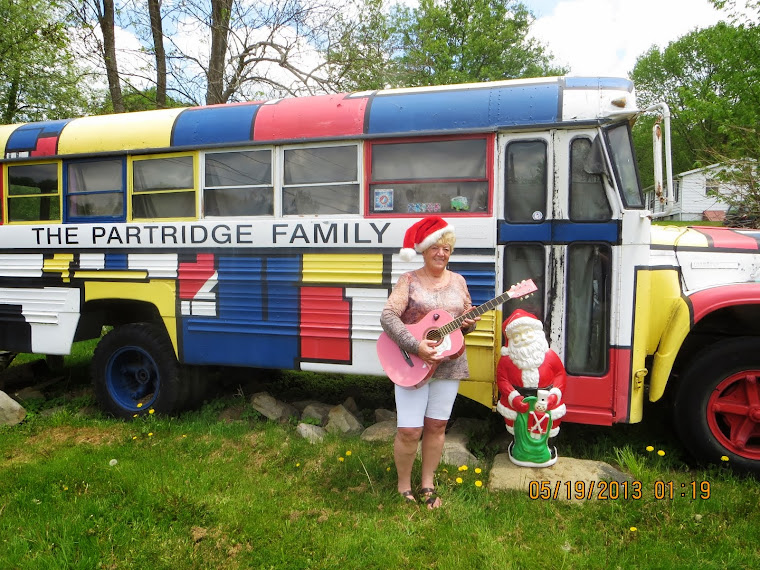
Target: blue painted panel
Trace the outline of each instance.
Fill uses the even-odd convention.
[[[183,111],[176,119],[172,133],[172,146],[193,145],[239,142],[249,142],[252,138],[252,126],[255,115],[260,105],[256,104],[238,104],[225,106],[214,106],[206,108],[194,108]]]
[[[498,243],[502,244],[510,242],[536,242],[550,243],[552,235],[550,222],[545,222],[538,224],[513,224],[500,221],[498,226],[497,237]]]
[[[553,241],[559,243],[568,243],[580,241],[606,242],[612,244],[618,244],[620,241],[620,227],[618,222],[614,221],[599,223],[578,223],[566,221],[554,222],[553,237]]]
[[[474,306],[480,305],[490,300],[496,296],[495,289],[495,272],[493,263],[482,263],[450,262],[449,266],[451,270],[462,275],[465,278],[471,297]]]
[[[128,261],[126,253],[106,253],[105,258],[105,269],[110,270],[126,270],[128,267]]]
[[[55,136],[59,135],[63,128],[71,119],[24,124],[12,132],[7,142],[5,152],[19,152],[32,150],[36,148],[38,138],[41,136]]]
[[[368,124],[368,134],[374,134],[421,131],[434,131],[446,129],[473,129],[557,122],[558,117],[559,85],[555,83],[545,84],[506,86],[385,95],[379,94],[372,100]]]
[[[299,351],[299,312],[301,263],[299,257],[270,258],[254,257],[220,257],[218,261],[218,317],[182,317],[182,348],[185,362],[195,364],[212,364],[293,369],[297,366]]]

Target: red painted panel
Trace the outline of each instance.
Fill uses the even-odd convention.
[[[301,290],[300,317],[301,359],[310,360],[350,363],[351,357],[350,326],[350,303],[344,297],[342,288],[304,287]]]
[[[342,94],[300,98],[284,99],[273,104],[261,105],[255,118],[253,137],[255,141],[301,138],[313,138],[358,135],[363,133],[365,111],[368,99],[364,97],[348,98]]]
[[[710,288],[698,292],[690,296],[689,299],[693,309],[693,324],[695,324],[708,314],[716,310],[730,306],[748,304],[760,304],[760,283],[742,283]]]
[[[51,156],[56,154],[56,150],[58,138],[57,136],[47,136],[38,138],[35,150],[31,151],[30,156]]]
[[[195,263],[180,263],[178,271],[179,285],[179,299],[193,299],[203,285],[211,278],[215,271],[213,254],[198,254]]]
[[[727,228],[709,227],[695,227],[699,232],[709,237],[716,248],[758,250],[758,242],[753,237],[739,233]]]
[[[600,377],[568,375],[563,400],[567,407],[567,413],[565,417],[566,422],[600,425],[609,425],[626,420],[628,416],[630,389],[630,349],[611,349],[609,354],[610,358],[610,364],[608,374]]]

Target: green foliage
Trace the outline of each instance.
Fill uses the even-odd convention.
[[[123,89],[123,102],[125,106],[125,112],[131,112],[157,109],[156,96],[156,88],[152,87],[144,90],[138,90],[128,86]],[[97,111],[98,114],[108,114],[114,112],[113,105],[109,95]],[[165,108],[169,108],[184,107],[190,105],[190,103],[172,98],[167,96]]]
[[[83,72],[78,68],[70,49],[69,34],[64,22],[61,5],[57,1],[39,0],[0,0],[0,21],[3,25],[3,33],[0,37],[0,55],[3,63],[0,69],[0,87],[1,121],[5,124],[40,120],[65,118],[82,114],[89,108],[91,95],[83,78]]]

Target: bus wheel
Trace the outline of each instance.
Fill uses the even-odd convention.
[[[760,342],[757,338],[745,337],[721,341],[693,361],[681,378],[677,392],[674,411],[676,425],[681,441],[694,456],[703,461],[713,463],[728,460],[730,466],[737,470],[760,474]]]
[[[130,418],[139,413],[145,413],[152,409],[156,412],[169,414],[176,412],[184,396],[179,377],[179,366],[170,340],[163,330],[153,325],[141,323],[116,327],[100,340],[94,352],[92,364],[92,373],[96,398],[103,409],[117,417]]]

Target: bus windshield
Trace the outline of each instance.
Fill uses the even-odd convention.
[[[616,180],[626,206],[636,208],[643,208],[643,198],[641,193],[629,126],[623,123],[605,130],[606,137]]]

